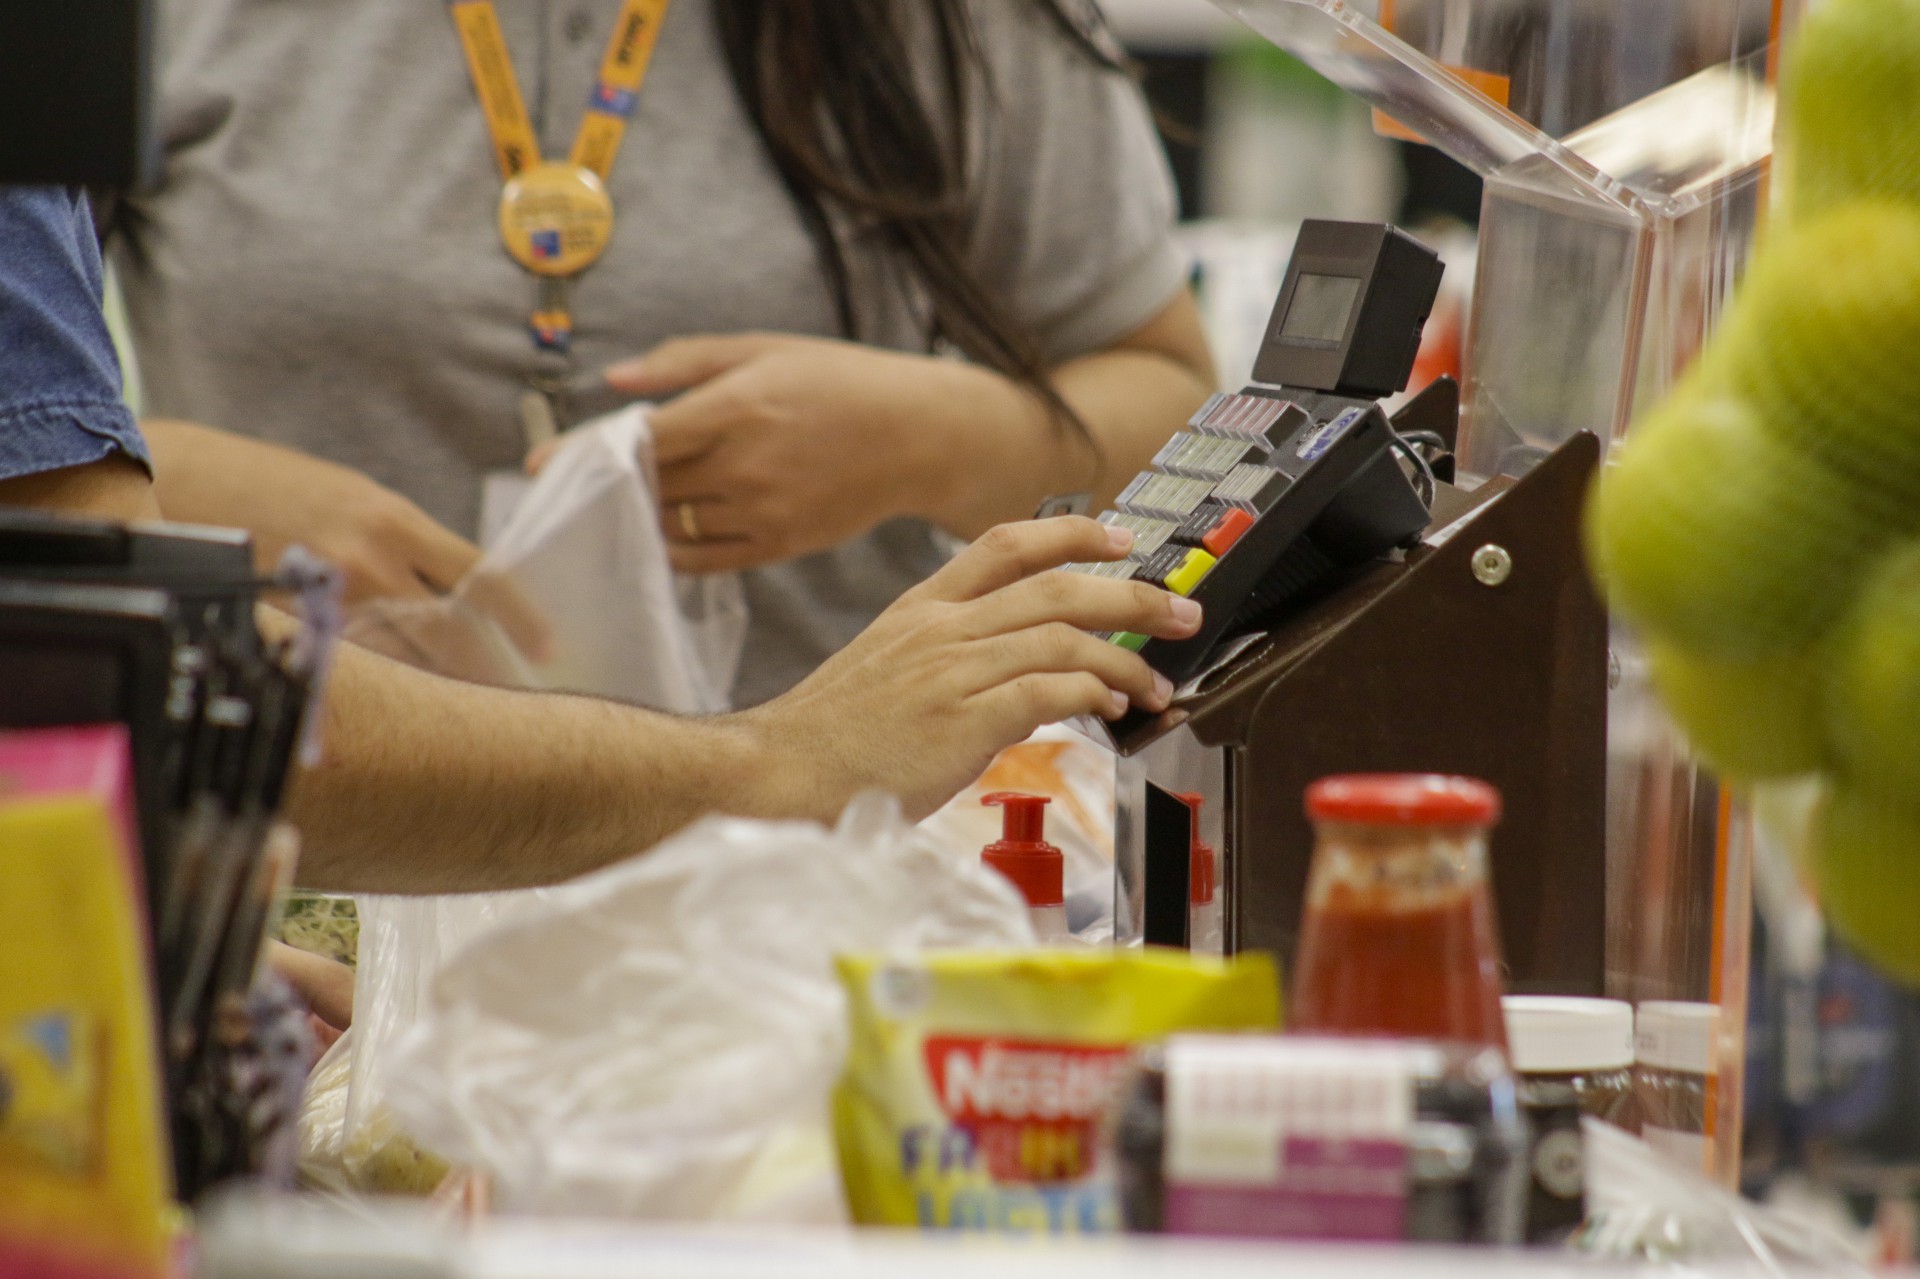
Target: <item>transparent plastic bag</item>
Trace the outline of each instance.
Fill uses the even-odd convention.
[[[401,1127],[437,1153],[490,1174],[498,1207],[511,1212],[687,1220],[833,1221],[844,1219],[828,1123],[828,1100],[846,1052],[845,1000],[830,961],[838,952],[1035,944],[1024,904],[1004,879],[974,861],[953,859],[931,836],[904,823],[893,799],[871,793],[854,800],[836,827],[710,818],[640,857],[552,890],[469,945],[441,969],[414,1022],[385,1054],[382,1088]]]
[[[1583,1122],[1587,1220],[1572,1242],[1578,1251],[1605,1257],[1681,1268],[1779,1275],[1809,1274],[1867,1276],[1872,1273],[1843,1239],[1816,1223],[1787,1216],[1743,1198],[1616,1127],[1589,1118]]]
[[[327,1049],[309,1075],[300,1118],[298,1166],[302,1183],[309,1189],[337,1192],[349,1191],[344,1169],[345,1112],[352,1046],[349,1032]]]
[[[745,636],[746,610],[737,579],[728,574],[681,580],[670,569],[658,515],[645,410],[639,405],[580,427],[528,485],[480,564],[449,598],[417,603],[389,603],[360,610],[348,625],[348,638],[438,673],[485,683],[595,694],[689,715],[723,711]],[[307,1178],[367,1190],[425,1193],[447,1166],[395,1125],[387,1107],[393,1042],[423,1015],[432,979],[461,947],[499,924],[539,913],[552,889],[436,897],[359,897],[359,956],[353,1032],[342,1048],[350,1065],[317,1075],[306,1102]]]
[[[540,687],[599,695],[681,713],[716,713],[730,708],[730,690],[745,640],[746,610],[738,579],[729,574],[682,577],[670,571],[657,503],[646,407],[634,406],[577,428],[543,468],[490,544],[481,564],[455,594],[479,612],[499,616],[503,597],[529,603],[552,623],[547,652],[532,655],[531,669]]]
[[[660,522],[645,407],[634,406],[579,427],[511,504],[480,563],[448,598],[422,602],[386,601],[357,610],[348,623],[347,638],[411,664],[474,682],[593,694],[680,713],[724,712],[745,639],[746,607],[737,577],[727,574],[682,577],[671,572]]]

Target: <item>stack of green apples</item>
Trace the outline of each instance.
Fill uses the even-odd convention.
[[[1743,782],[1819,773],[1828,784],[1810,861],[1830,923],[1854,945],[1899,978],[1920,985],[1920,0],[1825,0],[1791,43],[1782,85],[1780,208],[1717,336],[1669,398],[1637,424],[1588,508],[1589,553],[1612,606],[1645,633],[1655,684],[1701,754],[1727,778]]]

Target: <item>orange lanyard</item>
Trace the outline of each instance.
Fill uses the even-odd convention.
[[[671,0],[626,0],[602,61],[598,81],[574,142],[569,162],[605,180],[610,176]],[[510,180],[539,160],[540,148],[517,81],[493,0],[453,0],[449,7],[463,46],[475,89],[490,132],[503,180]]]
[[[530,321],[536,342],[544,350],[566,351],[571,343],[572,321],[564,284],[598,260],[612,239],[613,206],[605,184],[615,164],[671,0],[625,0],[601,63],[600,73],[567,162],[545,161],[521,93],[493,0],[452,0],[449,6],[504,183],[499,209],[499,231],[505,248],[515,261],[542,280],[541,298]]]

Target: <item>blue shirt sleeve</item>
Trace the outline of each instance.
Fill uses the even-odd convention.
[[[0,480],[95,462],[119,451],[151,468],[150,457],[135,420],[123,400],[119,367],[102,311],[102,266],[89,210],[79,193],[62,189],[0,186]]]

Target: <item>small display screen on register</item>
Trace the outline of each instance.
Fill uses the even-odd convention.
[[[1363,281],[1353,277],[1302,273],[1297,278],[1292,300],[1278,335],[1283,339],[1316,342],[1338,342],[1345,336],[1351,311]]]

